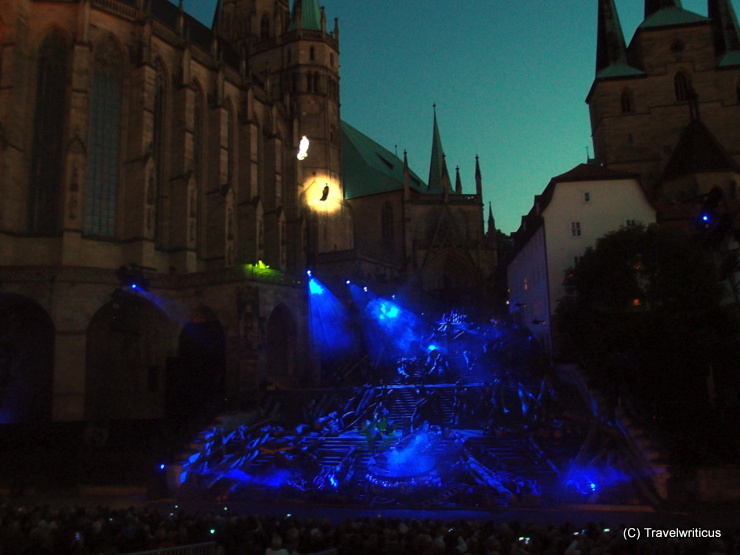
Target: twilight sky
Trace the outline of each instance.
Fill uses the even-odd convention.
[[[399,156],[407,149],[411,168],[426,181],[430,164],[434,102],[436,105],[441,138],[453,182],[455,167],[459,165],[464,193],[474,193],[474,155],[480,155],[486,218],[490,201],[497,227],[507,234],[513,232],[550,179],[585,161],[587,149],[593,154],[586,98],[594,77],[597,12],[597,0],[459,0],[455,2],[433,2],[418,0],[319,0],[326,8],[328,30],[333,30],[335,17],[339,18],[340,38],[341,118]],[[628,44],[642,19],[644,6],[643,0],[616,0],[617,8]],[[216,0],[185,0],[185,10],[210,27]],[[707,16],[707,0],[683,0],[683,8]],[[733,0],[734,8],[740,13],[740,0]]]

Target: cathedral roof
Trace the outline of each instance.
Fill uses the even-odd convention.
[[[740,168],[705,125],[699,119],[694,119],[686,127],[682,133],[669,161],[664,168],[661,180],[668,180],[698,173],[727,171],[740,172]]]
[[[378,193],[400,190],[404,188],[404,162],[400,158],[342,120],[341,124],[342,140],[342,177],[346,198],[350,199]],[[426,191],[426,186],[420,178],[409,169],[410,187],[418,192]]]
[[[667,27],[706,22],[710,21],[707,17],[691,12],[680,7],[680,1],[677,6],[671,6],[660,9],[647,16],[645,20],[639,25],[638,29],[645,29]]]
[[[297,18],[298,16],[298,6],[301,5],[301,22],[300,26],[302,29],[317,30],[321,30],[321,12],[319,7],[318,0],[295,0],[291,20],[289,26],[289,30],[295,30],[298,26]]]

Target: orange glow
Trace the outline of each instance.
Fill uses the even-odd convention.
[[[631,304],[636,307],[641,306],[641,302],[639,298],[635,298],[634,300],[633,298],[633,303]]]
[[[340,210],[343,200],[341,189],[337,180],[326,175],[317,175],[312,177],[305,182],[304,203],[312,210],[317,212],[330,213],[336,212]]]

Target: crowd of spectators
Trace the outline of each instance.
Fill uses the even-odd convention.
[[[479,520],[402,519],[383,516],[350,518],[337,522],[317,518],[277,517],[234,514],[228,511],[169,512],[153,505],[127,509],[70,507],[28,506],[0,504],[0,555],[50,555],[119,554],[209,542],[216,542],[224,555],[304,555],[318,553],[345,555],[450,555],[525,555],[530,554],[565,555],[694,555],[730,555],[740,553],[738,530],[720,530],[721,537],[668,539],[644,538],[625,541],[621,527],[610,529],[603,523],[590,523],[581,528],[567,522],[557,525]]]

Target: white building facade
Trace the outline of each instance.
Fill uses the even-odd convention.
[[[559,301],[565,294],[564,281],[568,269],[574,266],[588,247],[592,247],[601,236],[625,226],[655,223],[655,210],[647,199],[635,176],[610,170],[596,165],[582,164],[567,172],[552,179],[541,195],[536,195],[533,208],[522,219],[521,227],[514,235],[514,251],[507,269],[509,289],[509,311],[518,325],[528,328],[549,355],[553,353],[553,317]]]

